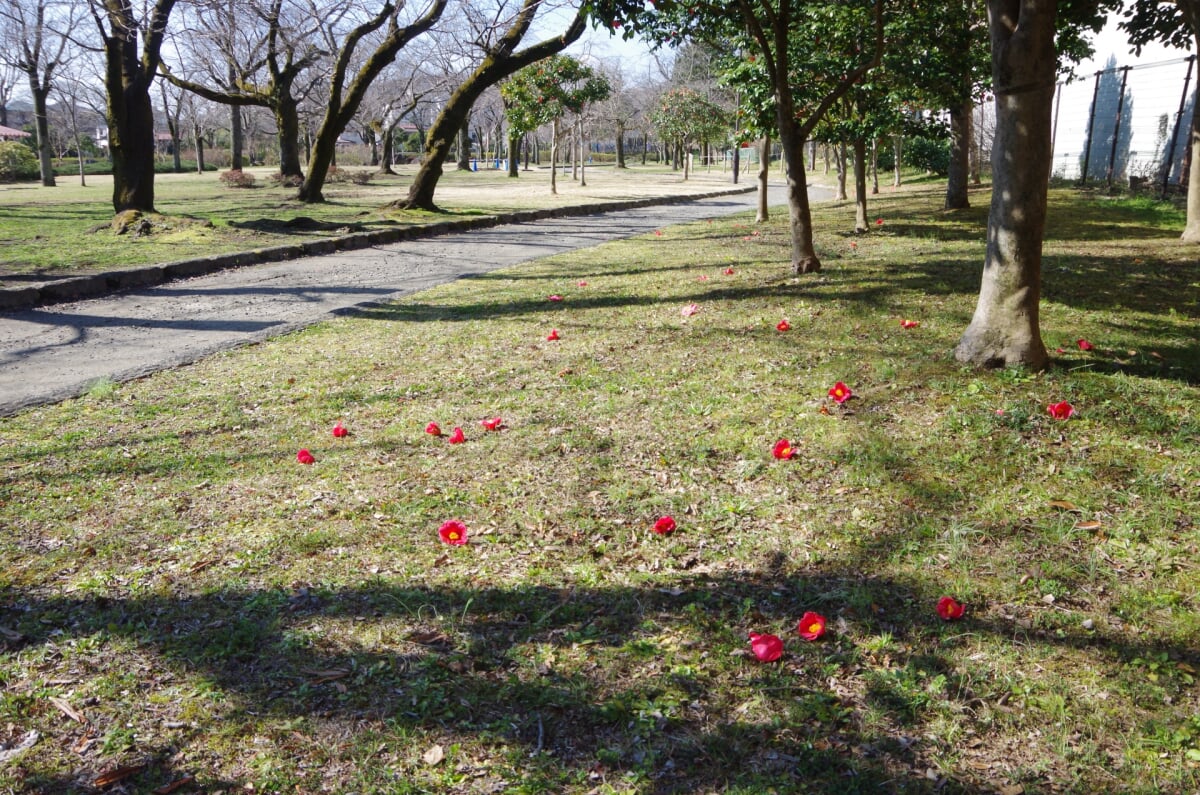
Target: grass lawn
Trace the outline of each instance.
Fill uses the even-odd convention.
[[[417,166],[401,166],[396,176],[381,176],[367,169],[347,169],[372,174],[370,183],[333,182],[325,188],[326,203],[305,204],[293,199],[297,190],[272,184],[271,168],[246,169],[256,177],[254,188],[231,188],[221,183],[217,172],[156,175],[156,215],[150,234],[118,233],[112,229],[111,176],[89,177],[86,188],[60,177],[58,187],[46,188],[36,184],[0,184],[0,284],[17,286],[26,281],[282,245],[358,231],[427,224],[459,216],[711,191],[731,187],[728,173],[700,170],[684,183],[681,173],[657,166],[634,167],[621,171],[611,167],[588,168],[585,185],[560,174],[557,197],[549,193],[549,170],[523,171],[516,181],[497,171],[461,172],[449,169],[440,181],[436,198],[445,215],[419,211],[382,211],[383,205],[406,196]]]
[[[820,205],[815,218],[824,271],[798,279],[789,274],[785,212],[758,229],[745,217],[685,226],[440,287],[356,316],[0,421],[0,743],[37,740],[0,769],[0,792],[88,792],[114,778],[125,791],[193,792],[490,793],[912,792],[995,793],[1195,792],[1200,786],[1200,573],[1197,568],[1200,503],[1200,263],[1177,239],[1181,215],[1148,203],[1052,192],[1042,324],[1048,346],[1062,349],[1048,373],[980,372],[958,366],[950,352],[974,310],[988,196],[973,194],[974,210],[943,214],[937,189],[879,196],[871,209],[884,223],[854,238],[850,205]],[[783,658],[763,664],[750,655],[748,632],[782,636]],[[826,616],[827,635],[808,643],[795,630],[806,610]],[[452,518],[467,525],[468,545],[442,544],[438,527]],[[961,621],[943,622],[934,606],[946,594],[966,605]],[[430,421],[466,432],[460,446],[424,432]],[[855,394],[840,406],[826,394],[840,380]],[[1066,400],[1075,416],[1053,420],[1046,406]],[[777,461],[770,451],[787,437],[797,456]],[[666,514],[678,523],[671,535],[650,530]]]

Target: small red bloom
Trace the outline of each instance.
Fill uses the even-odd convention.
[[[460,444],[465,442],[466,440],[464,433],[461,427],[455,427],[447,440],[449,444]]]
[[[563,296],[555,294],[548,296],[547,300],[554,302],[559,302],[564,301]]]
[[[735,271],[732,267],[729,267],[724,270],[724,275],[734,275]]]
[[[953,598],[949,596],[943,596],[938,601],[936,607],[936,611],[941,618],[946,621],[951,621],[959,619],[963,616],[965,609],[964,605],[958,602]]]
[[[481,421],[481,425],[488,431],[497,431],[502,427],[503,421],[501,417],[493,417],[495,418],[485,419]]]
[[[442,524],[439,530],[439,536],[443,542],[452,545],[465,545],[467,542],[467,528],[461,521],[451,520]]]
[[[843,382],[839,381],[828,392],[829,396],[835,400],[838,404],[842,404],[853,396],[852,390]]]
[[[789,440],[785,438],[776,442],[772,450],[772,455],[777,459],[784,460],[788,460],[794,457],[795,453],[795,449],[791,445]]]
[[[1089,351],[1093,350],[1094,346],[1090,341],[1082,338],[1077,340],[1077,344],[1078,348],[1082,351]]]
[[[655,232],[654,234],[659,237],[661,237],[663,233],[662,232],[661,230],[655,230]]]
[[[674,531],[677,526],[676,522],[671,516],[667,515],[660,518],[653,525],[653,532],[662,535],[668,534]]]
[[[850,241],[849,245],[852,250],[857,250],[858,246],[857,242],[853,241]]]
[[[692,303],[685,306],[681,309],[681,313],[682,317],[687,318],[696,314],[700,311],[700,307],[696,303]]]
[[[309,450],[301,448],[296,455],[297,459],[301,464],[310,465],[315,463],[315,457],[311,454]]]
[[[905,329],[910,329],[914,328],[919,327],[920,323],[919,321],[907,319],[902,319],[900,322],[900,326]]]
[[[546,338],[549,341],[559,341],[560,337],[557,329],[552,329]]]
[[[436,422],[430,422],[425,429],[425,433],[434,436],[442,436],[442,431],[439,426]]]
[[[707,281],[709,280],[709,276],[705,274],[703,274],[697,277],[697,281]]]
[[[1074,407],[1068,402],[1064,400],[1058,403],[1048,405],[1047,409],[1050,416],[1055,419],[1064,420],[1069,419],[1075,412]]]
[[[1056,349],[1056,353],[1061,354],[1065,353],[1065,350],[1061,347],[1057,348]]]
[[[585,287],[589,285],[587,281],[578,281],[577,286],[581,287]]]
[[[790,324],[786,318],[784,318],[776,325],[776,329],[781,332],[785,332],[790,330],[791,328]]]
[[[349,433],[347,429],[339,422],[332,428],[332,435],[337,438],[346,437]]]
[[[780,638],[772,634],[764,634],[750,633],[749,637],[752,651],[757,659],[762,662],[774,662],[782,656],[783,650],[783,644]]]
[[[815,641],[824,635],[826,631],[826,621],[825,617],[818,613],[811,611],[807,611],[802,617],[799,622],[797,629],[799,635],[804,639],[810,641]]]
[[[882,226],[884,222],[882,218],[881,217],[876,219],[876,226]]]

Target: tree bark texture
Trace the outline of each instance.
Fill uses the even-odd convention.
[[[947,187],[944,209],[951,210],[969,208],[968,188],[970,167],[970,151],[972,136],[972,122],[973,104],[969,97],[957,105],[950,108],[950,154]]]
[[[41,184],[45,187],[52,187],[56,185],[53,168],[53,155],[49,131],[47,107],[47,98],[49,91],[48,82],[44,87],[38,83],[35,76],[30,77],[30,87],[33,98],[36,138],[40,171]]]
[[[1193,112],[1191,121],[1189,145],[1190,151],[1188,177],[1186,226],[1181,238],[1185,242],[1200,243],[1200,103],[1193,103]],[[1179,0],[1178,4],[1184,14],[1193,33],[1194,41],[1193,52],[1200,52],[1200,0],[1190,0],[1186,2]]]
[[[1054,41],[1056,4],[1051,0],[988,0],[988,15],[991,40],[994,91],[996,96],[996,129],[993,150],[993,189],[988,228],[987,249],[976,310],[954,353],[959,361],[979,366],[1044,368],[1049,360],[1040,334],[1039,317],[1042,248],[1047,204],[1047,181],[1052,154],[1050,148],[1051,115],[1057,63]]]
[[[764,136],[760,143],[759,154],[759,165],[757,178],[758,182],[756,222],[761,223],[769,221],[768,194],[769,160],[771,145],[770,136]]]
[[[853,142],[856,214],[855,231],[862,234],[869,230],[867,218],[867,196],[866,187],[867,181],[866,144],[864,139],[858,138]]]

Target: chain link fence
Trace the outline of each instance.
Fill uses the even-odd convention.
[[[1183,189],[1187,167],[1189,127],[1197,96],[1196,55],[1184,58],[1134,66],[1117,66],[1114,58],[1091,79],[1081,79],[1058,84],[1053,115],[1053,176],[1092,184],[1119,183],[1164,193]]]

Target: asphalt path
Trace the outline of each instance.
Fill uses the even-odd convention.
[[[469,275],[485,273],[535,259],[642,234],[666,226],[736,213],[755,207],[754,192],[691,202],[477,229],[377,247],[232,269],[206,276],[96,298],[0,315],[0,415],[79,395],[100,379],[123,381],[195,361],[214,352],[257,341]],[[784,202],[782,189],[773,187],[769,196],[772,206]]]

